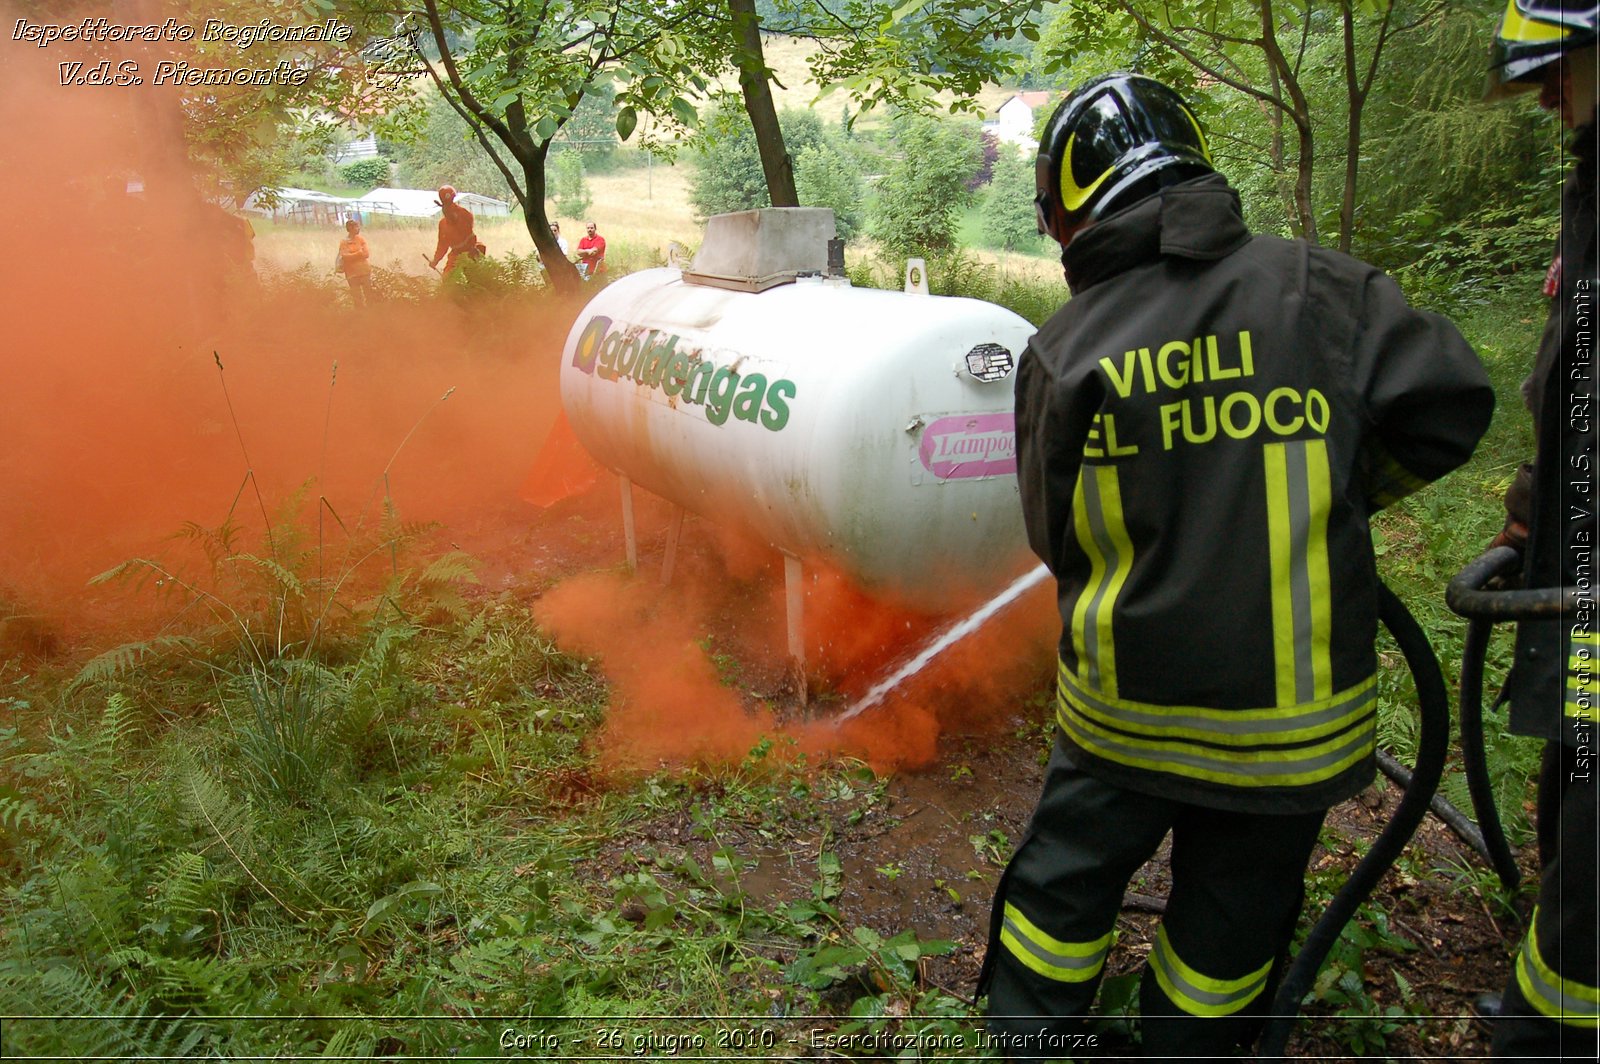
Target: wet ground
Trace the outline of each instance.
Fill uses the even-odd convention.
[[[708,869],[719,845],[741,855],[738,888],[768,909],[810,897],[819,880],[819,853],[837,854],[841,873],[836,904],[843,928],[870,927],[886,937],[911,929],[919,938],[951,940],[954,951],[922,960],[919,975],[927,986],[970,1000],[983,956],[993,893],[1009,849],[1021,838],[1040,788],[1049,740],[1049,708],[1039,699],[996,706],[983,726],[943,733],[934,764],[861,784],[861,793],[799,810],[773,809],[747,824],[729,819],[714,843],[696,834],[688,809],[665,814],[603,850],[591,870],[600,882],[638,867],[641,853],[686,852]],[[1468,1013],[1473,997],[1503,985],[1511,946],[1521,935],[1516,919],[1490,909],[1491,872],[1453,833],[1430,816],[1397,866],[1385,876],[1361,922],[1365,950],[1337,949],[1321,980],[1323,1003],[1308,1007],[1289,1046],[1297,1059],[1487,1059],[1488,1038]],[[451,530],[454,541],[483,560],[487,588],[531,601],[565,574],[619,565],[622,554],[617,502],[610,490],[560,504],[523,522],[526,511],[488,516],[480,528]],[[1365,794],[1333,810],[1309,871],[1312,899],[1329,897],[1383,826],[1399,801],[1396,789],[1381,777]],[[1139,970],[1153,939],[1168,882],[1163,851],[1134,878],[1119,924],[1120,937],[1107,968],[1108,981]],[[752,649],[746,613],[733,610],[709,620],[714,645],[745,656],[737,679],[752,702],[799,714],[779,657]],[[639,511],[641,579],[658,571],[669,510],[645,498]],[[711,537],[686,535],[678,578],[692,580],[720,566]],[[1111,1054],[1128,1043],[1114,1030],[1106,1032]],[[1524,875],[1532,875],[1531,854],[1523,854]],[[781,565],[765,578],[781,580]]]

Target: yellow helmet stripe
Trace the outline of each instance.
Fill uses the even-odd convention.
[[[1209,150],[1209,143],[1195,116],[1186,105],[1183,109],[1185,115],[1189,120],[1195,131],[1202,154],[1208,163],[1215,165]]]
[[[1515,0],[1508,0],[1507,8],[1498,36],[1504,40],[1527,44],[1540,43],[1560,40],[1568,36],[1570,31],[1565,27],[1538,22],[1525,18],[1518,9]]]
[[[1114,166],[1107,169],[1086,187],[1078,187],[1072,174],[1073,147],[1076,135],[1074,131],[1069,137],[1063,156],[1061,171],[1061,196],[1063,205],[1067,211],[1075,211],[1081,208],[1114,171]]]

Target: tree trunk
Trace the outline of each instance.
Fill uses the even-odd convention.
[[[1341,231],[1338,250],[1349,253],[1353,240],[1354,216],[1358,185],[1362,121],[1365,103],[1370,93],[1385,44],[1393,26],[1394,4],[1390,4],[1385,8],[1364,80],[1357,70],[1353,4],[1348,0],[1343,5],[1344,63],[1348,102],[1345,179],[1341,209]]]
[[[799,207],[791,160],[787,152],[772,97],[760,36],[760,23],[753,0],[727,0],[734,24],[735,52],[745,107],[756,139],[771,202],[774,207]]]
[[[1313,244],[1318,243],[1317,227],[1312,202],[1314,151],[1314,135],[1309,116],[1309,105],[1295,73],[1278,44],[1275,23],[1270,0],[1262,0],[1260,11],[1262,16],[1262,47],[1270,64],[1274,66],[1290,96],[1289,116],[1296,126],[1298,134],[1297,178],[1295,188],[1295,204],[1304,238]]]
[[[526,196],[524,212],[525,224],[552,285],[562,295],[576,294],[581,286],[581,279],[573,262],[563,255],[551,232],[548,217],[545,211],[546,191],[545,164],[551,141],[544,141],[536,146],[531,156],[523,159],[521,151],[516,153],[522,166],[526,185]]]
[[[1290,222],[1291,232],[1297,238],[1304,238],[1292,184],[1287,177],[1283,114],[1285,110],[1282,98],[1282,89],[1276,65],[1268,63],[1271,94],[1277,105],[1269,108],[1267,118],[1271,132],[1269,155],[1274,187],[1282,202],[1285,213]]]
[[[1342,5],[1344,68],[1347,92],[1348,112],[1344,184],[1340,212],[1340,231],[1337,250],[1348,254],[1351,248],[1359,166],[1360,132],[1365,95],[1361,90],[1356,69],[1356,47],[1351,3],[1347,2]]]

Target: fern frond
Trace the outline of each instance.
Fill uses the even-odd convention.
[[[191,827],[201,830],[210,840],[200,848],[200,857],[208,854],[216,847],[221,847],[244,860],[250,859],[255,854],[255,812],[248,802],[237,800],[216,780],[198,767],[190,766],[179,774],[179,791],[185,818]]]
[[[43,822],[45,815],[41,813],[35,801],[0,794],[0,828],[8,833],[20,835],[27,829],[40,826]]]
[[[276,560],[251,554],[235,554],[227,560],[253,566],[265,572],[277,582],[283,589],[296,598],[303,598],[305,594],[304,586],[295,574]]]
[[[127,643],[104,652],[89,660],[69,683],[67,689],[70,693],[84,685],[109,681],[130,672],[148,657],[176,649],[193,652],[197,645],[193,639],[183,636],[169,635],[146,641]]]
[[[0,1027],[0,1054],[7,1058],[172,1060],[206,1056],[215,1033],[206,1022],[192,1017],[164,1015],[149,1008],[149,1002],[131,1002],[73,968],[58,967],[41,970],[0,970],[0,1014],[13,1017]],[[18,1020],[18,1016],[41,1017],[33,1020]]]
[[[475,571],[476,561],[464,551],[451,551],[432,562],[422,573],[419,581],[424,585],[442,585],[462,583],[478,584],[480,581]]]
[[[152,901],[160,914],[176,923],[192,926],[199,921],[203,914],[211,911],[208,897],[215,883],[208,873],[208,863],[202,855],[188,851],[180,851],[168,856],[158,873]]]
[[[366,1023],[357,1021],[340,1028],[327,1042],[321,1055],[325,1059],[366,1059],[376,1047],[376,1039]]]

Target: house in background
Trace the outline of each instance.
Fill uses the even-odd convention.
[[[1041,90],[1020,92],[1011,96],[998,107],[994,118],[983,123],[983,128],[994,135],[999,141],[1018,145],[1028,150],[1037,149],[1038,143],[1033,134],[1037,110],[1050,102],[1050,93]]]
[[[332,161],[337,166],[364,159],[376,158],[379,154],[376,134],[370,133],[347,143],[334,152]]]

